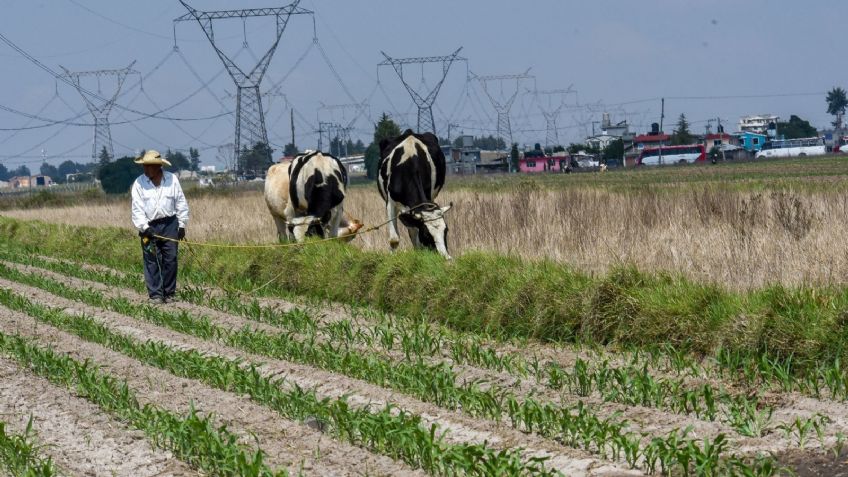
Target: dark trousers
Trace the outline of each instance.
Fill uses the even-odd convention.
[[[145,280],[150,298],[165,298],[173,296],[176,290],[177,266],[178,246],[177,242],[158,239],[153,239],[147,247],[142,243],[144,270]],[[169,217],[150,222],[149,225],[154,234],[175,239],[178,237],[178,221],[176,217]]]

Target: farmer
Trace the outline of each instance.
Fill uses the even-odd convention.
[[[142,243],[144,274],[150,302],[160,304],[173,301],[176,288],[178,242],[155,237],[165,237],[176,240],[181,240],[185,237],[186,227],[189,217],[189,208],[178,179],[174,174],[163,170],[162,165],[172,165],[155,150],[148,150],[143,156],[136,159],[135,163],[143,165],[144,173],[135,180],[131,190],[132,202],[131,209],[133,225],[137,228]]]

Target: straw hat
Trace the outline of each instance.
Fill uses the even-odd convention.
[[[134,162],[137,164],[146,165],[162,165],[171,166],[170,162],[163,158],[159,152],[154,150],[147,150],[143,156],[136,158]]]

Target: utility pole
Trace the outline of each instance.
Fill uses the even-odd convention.
[[[660,136],[664,135],[663,127],[664,113],[664,97],[661,100],[661,109],[660,126],[659,130]],[[660,139],[659,150],[659,155],[658,162],[659,160],[659,165],[663,165],[662,144],[662,139]]]
[[[132,61],[126,68],[76,72],[72,72],[60,65],[65,72],[65,76],[71,81],[83,99],[94,120],[94,139],[92,149],[92,159],[95,164],[99,161],[98,153],[105,147],[110,160],[114,160],[114,153],[109,120],[109,116],[127,76],[131,74],[141,74],[132,68],[136,61]],[[117,82],[114,94],[105,100],[98,103],[86,93],[81,84],[81,77],[96,77],[98,84],[98,95],[100,91],[100,79],[106,77],[114,77]]]
[[[474,78],[479,81],[497,113],[497,124],[496,129],[498,138],[502,139],[505,145],[511,145],[513,141],[509,114],[512,106],[519,92],[521,81],[528,79],[535,79],[535,76],[529,75],[530,67],[524,73],[518,74],[497,75],[483,76],[474,75]],[[514,92],[508,95],[504,95],[503,90],[503,81],[515,80]],[[492,82],[498,82],[500,89],[500,97],[497,98],[491,93],[489,85]]]
[[[537,98],[537,103],[546,121],[546,130],[545,149],[559,145],[557,123],[561,110],[565,107],[567,95],[572,93],[577,94],[572,89],[572,84],[568,88],[543,91],[535,90],[533,95]],[[553,106],[551,99],[555,97],[559,97],[559,102]],[[541,100],[542,96],[548,98],[547,102]]]
[[[314,15],[312,11],[299,7],[300,0],[296,0],[287,6],[276,8],[248,9],[213,11],[198,11],[187,4],[185,0],[179,0],[189,13],[175,19],[173,23],[195,20],[201,27],[213,48],[237,87],[235,137],[234,145],[236,157],[237,177],[244,173],[240,156],[242,148],[264,144],[268,153],[267,162],[271,163],[270,149],[261,98],[260,85],[270,62],[280,42],[291,15],[302,14]],[[242,19],[244,25],[245,19],[255,17],[276,17],[276,35],[273,43],[252,69],[245,70],[236,65],[232,58],[225,54],[216,42],[213,29],[213,21],[225,19]]]
[[[293,107],[291,108],[290,109],[290,116],[291,132],[292,138],[291,142],[292,146],[292,149],[296,152],[298,151],[297,148],[295,140],[295,130],[294,115],[294,111]]]
[[[454,61],[467,61],[467,59],[457,56],[462,49],[462,46],[448,56],[442,56],[401,58],[393,58],[381,51],[386,60],[378,64],[378,72],[380,66],[392,66],[418,109],[417,132],[431,132],[436,135],[435,124],[432,107]],[[429,92],[424,91],[420,92],[415,90],[404,77],[403,65],[412,64],[420,65],[422,69],[426,63],[441,63],[442,69],[442,77]]]

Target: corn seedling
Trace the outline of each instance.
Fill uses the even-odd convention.
[[[39,448],[35,443],[36,437],[32,425],[32,416],[29,417],[25,431],[20,434],[10,433],[4,422],[0,421],[0,469],[13,476],[30,477],[51,477],[58,474],[51,457],[41,457]]]

